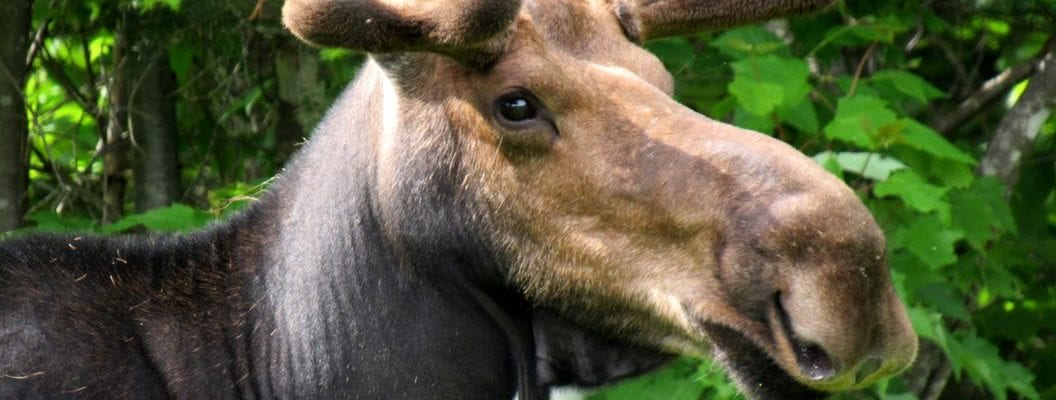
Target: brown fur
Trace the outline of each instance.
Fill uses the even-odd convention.
[[[604,333],[666,351],[695,354],[712,352],[710,335],[722,335],[724,344],[732,331],[777,363],[792,379],[814,389],[837,390],[862,387],[908,367],[916,352],[916,339],[889,279],[883,234],[851,189],[794,149],[774,139],[708,119],[671,100],[672,78],[655,58],[632,41],[729,26],[788,13],[815,10],[828,1],[640,1],[636,2],[535,0],[527,2],[507,29],[467,29],[478,24],[461,19],[467,14],[505,17],[510,9],[479,0],[441,10],[398,1],[381,8],[374,2],[287,2],[285,22],[301,37],[313,42],[383,52],[426,49],[442,54],[410,53],[375,57],[398,94],[396,117],[401,129],[386,132],[378,151],[381,214],[416,187],[391,159],[410,156],[444,160],[462,179],[457,194],[480,206],[480,219],[494,223],[493,240],[511,262],[500,278],[514,284],[533,305]],[[552,123],[511,130],[496,122],[494,101],[515,87],[533,93]],[[815,380],[797,355],[806,345],[817,346],[833,361],[833,376]],[[502,49],[486,67],[467,66],[450,57],[488,41]],[[363,3],[383,26],[415,28],[395,35],[376,24],[342,23],[364,19]],[[860,371],[872,358],[882,362],[878,371]]]

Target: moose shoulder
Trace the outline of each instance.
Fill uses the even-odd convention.
[[[774,139],[707,119],[672,101],[673,78],[638,43],[658,37],[724,27],[820,8],[828,1],[468,0],[287,0],[283,19],[294,34],[311,43],[370,51],[371,58],[273,188],[245,213],[213,228],[187,236],[120,238],[33,236],[0,243],[0,398],[307,398],[540,399],[555,385],[599,385],[655,368],[674,354],[712,355],[722,362],[750,398],[762,399],[819,397],[826,391],[860,388],[903,369],[914,359],[917,341],[890,281],[880,229],[852,191],[799,152]]]

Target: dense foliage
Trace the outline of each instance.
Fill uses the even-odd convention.
[[[677,79],[677,99],[708,116],[777,136],[814,158],[857,191],[886,231],[893,277],[919,335],[927,342],[911,372],[848,397],[902,399],[971,398],[1056,399],[1056,118],[1046,118],[1033,125],[1038,135],[1017,151],[1015,173],[1010,177],[980,169],[995,133],[1015,116],[1009,111],[1033,81],[1045,80],[1037,60],[1053,50],[1056,0],[846,1],[820,15],[648,43]],[[112,233],[139,229],[184,230],[196,227],[237,208],[258,193],[352,75],[363,56],[335,50],[313,50],[297,44],[278,23],[279,5],[265,2],[182,2],[178,0],[37,1],[34,7],[30,73],[25,89],[31,146],[28,230],[73,230]],[[147,48],[163,49],[159,60],[175,81],[172,100],[180,193],[169,200],[176,205],[136,213],[134,165],[108,174],[109,153],[121,148],[136,156],[136,130],[108,136],[108,128],[135,113],[135,76],[125,81],[128,103],[112,102],[130,58]],[[594,399],[726,399],[739,397],[719,368],[704,360],[681,359],[665,370],[592,394]],[[121,180],[129,184],[115,199],[106,195]],[[130,104],[125,115],[115,104]],[[980,106],[964,108],[975,99]]]

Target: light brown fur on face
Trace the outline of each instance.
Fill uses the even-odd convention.
[[[509,263],[503,277],[534,305],[606,334],[667,351],[694,354],[734,354],[730,342],[759,349],[795,381],[817,390],[857,389],[908,367],[916,351],[916,339],[889,279],[883,235],[853,191],[798,151],[774,139],[708,119],[671,100],[673,81],[657,59],[634,43],[633,31],[647,38],[743,22],[782,13],[817,8],[817,2],[721,2],[666,1],[538,0],[526,2],[501,38],[501,51],[487,67],[472,67],[444,55],[417,53],[378,57],[400,100],[389,107],[400,127],[387,130],[379,155],[379,185],[393,189],[382,196],[396,198],[412,184],[403,181],[397,162],[406,157],[436,157],[459,176],[458,196],[479,207],[480,219],[492,225],[491,244]],[[510,93],[524,93],[536,99],[544,121],[511,128],[498,120],[495,101]],[[721,334],[723,346],[711,348]]]

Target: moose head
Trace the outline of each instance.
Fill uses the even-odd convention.
[[[665,352],[716,356],[752,397],[786,397],[800,389],[806,392],[858,389],[905,369],[915,357],[917,341],[888,275],[883,234],[854,191],[793,148],[767,136],[711,120],[672,100],[673,78],[640,44],[651,39],[731,26],[822,8],[828,0],[479,0],[287,0],[283,20],[293,33],[309,43],[371,52],[363,77],[381,88],[376,113],[363,120],[381,127],[365,156],[374,159],[377,193],[373,200],[387,237],[409,254],[457,254],[460,260],[485,265],[469,279],[513,287],[527,302],[601,334]],[[465,239],[437,245],[437,235]]]

